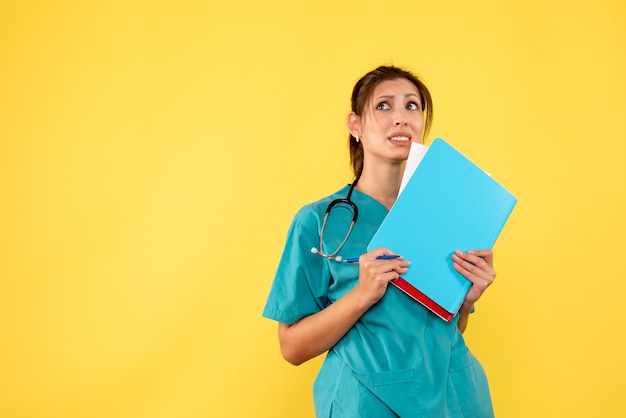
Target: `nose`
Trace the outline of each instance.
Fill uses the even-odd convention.
[[[404,117],[399,116],[394,119],[394,125],[397,126],[407,126],[408,124],[408,120]]]
[[[394,114],[394,126],[407,126],[408,124],[408,118],[407,118],[405,113],[400,109],[396,109],[395,113]]]

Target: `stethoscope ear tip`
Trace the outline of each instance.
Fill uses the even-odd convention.
[[[337,262],[342,262],[343,260],[344,259],[340,256],[337,256],[333,257],[333,256],[322,253],[315,247],[312,247],[310,251],[314,254],[318,254],[321,256],[330,260],[333,260]]]

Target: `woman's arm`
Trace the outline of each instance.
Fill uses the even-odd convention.
[[[359,264],[359,281],[356,287],[326,308],[321,311],[306,317],[293,324],[279,323],[279,338],[282,356],[291,364],[298,365],[323,353],[334,346],[349,330],[367,310],[383,296],[390,281],[398,278],[400,274],[405,273],[410,263],[402,258],[387,260],[379,260],[375,258],[380,255],[393,253],[383,248],[378,248],[360,257]]]
[[[279,322],[279,337],[281,352],[284,358],[291,364],[298,365],[326,351],[336,344],[368,309],[368,304],[356,293],[354,289],[338,300],[320,312],[306,317],[291,325]]]
[[[464,302],[461,307],[458,314],[459,315],[459,319],[457,323],[457,327],[463,334],[467,327],[469,319],[469,316],[474,305],[469,303],[465,302]]]
[[[475,303],[492,283],[495,279],[496,273],[493,267],[493,252],[489,249],[484,250],[471,250],[466,253],[457,250],[452,257],[454,262],[453,267],[465,277],[473,283],[459,311],[459,319],[457,325],[460,331],[464,332],[467,326],[470,312]]]

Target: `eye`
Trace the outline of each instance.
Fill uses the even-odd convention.
[[[406,107],[408,110],[419,110],[419,108],[418,104],[414,102],[411,102],[407,104]]]
[[[386,110],[390,108],[389,104],[386,102],[380,102],[376,107],[377,110]]]

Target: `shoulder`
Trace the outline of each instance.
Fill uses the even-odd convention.
[[[313,202],[307,204],[300,208],[294,217],[294,223],[299,223],[308,224],[312,222],[316,223],[323,218],[329,205],[333,200],[338,199],[345,198],[349,186],[343,186],[343,187],[331,194]]]

